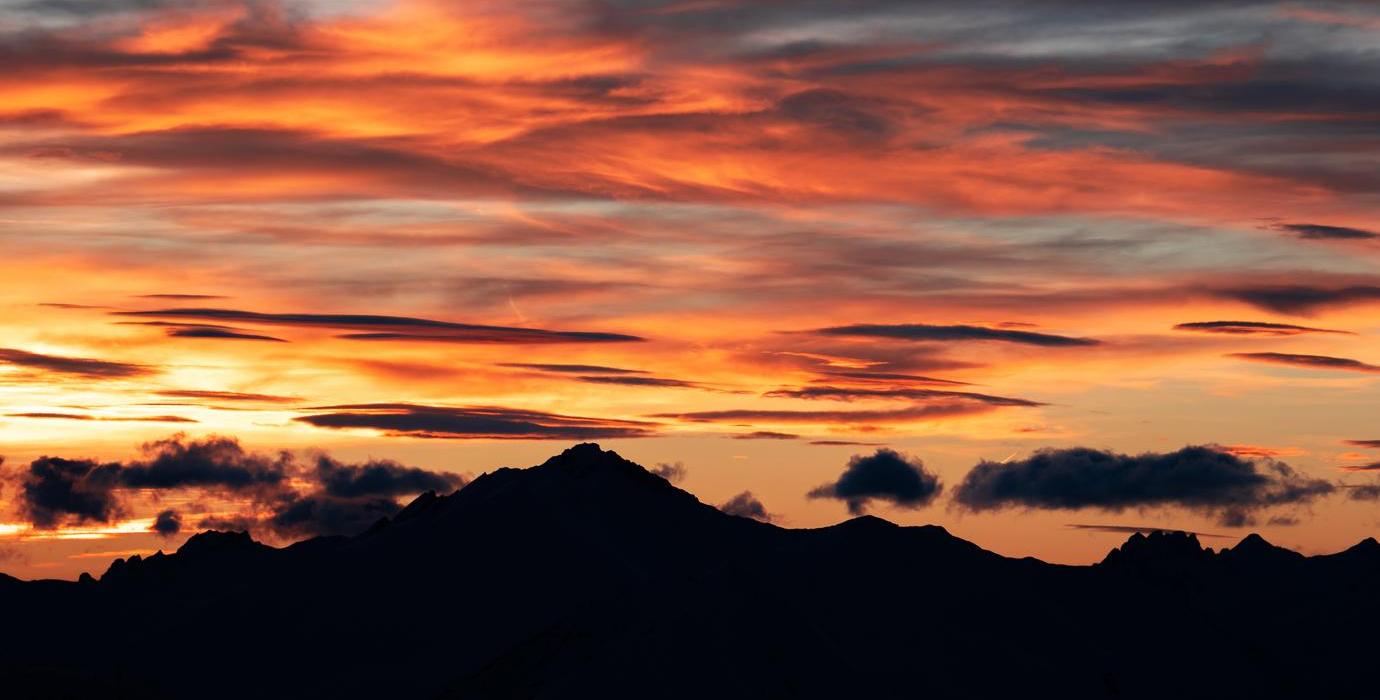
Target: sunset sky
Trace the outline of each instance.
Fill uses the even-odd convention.
[[[102,571],[113,557],[171,549],[200,528],[244,527],[274,545],[370,521],[429,488],[448,490],[499,466],[530,466],[577,442],[594,441],[665,475],[709,504],[733,503],[787,527],[825,526],[865,510],[902,524],[935,523],[999,553],[1079,563],[1098,560],[1133,527],[1187,528],[1220,548],[1253,531],[1308,554],[1343,549],[1380,527],[1380,11],[1374,3],[998,1],[494,0],[0,0],[0,571],[31,579]],[[848,479],[874,467],[899,478],[857,496]]]

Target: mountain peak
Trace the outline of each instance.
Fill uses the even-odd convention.
[[[900,526],[885,519],[871,514],[864,514],[850,519],[833,526],[836,530],[847,532],[872,532],[896,529]]]
[[[208,530],[192,536],[176,551],[178,555],[197,555],[214,552],[222,552],[257,548],[265,546],[253,540],[248,531],[226,531]]]
[[[579,443],[561,452],[561,454],[550,459],[571,458],[587,458],[596,457],[604,455],[617,455],[611,450],[606,451],[597,443],[589,442],[591,443]]]
[[[1272,544],[1256,533],[1251,533],[1244,538],[1234,547],[1221,552],[1225,561],[1240,561],[1248,559],[1252,561],[1273,560],[1300,560],[1304,558],[1301,554]]]
[[[505,476],[528,479],[537,478],[542,481],[571,484],[578,483],[581,491],[588,490],[607,494],[620,493],[684,493],[662,478],[653,474],[640,465],[623,457],[614,451],[602,449],[597,443],[582,443],[565,450],[533,468],[525,470],[498,470],[516,472]],[[693,500],[693,496],[685,495]]]
[[[1359,558],[1372,559],[1380,555],[1380,543],[1373,537],[1367,537],[1347,549],[1332,555],[1326,555],[1322,558],[1328,558],[1355,559]]]
[[[496,522],[509,531],[553,529],[563,537],[578,536],[607,545],[627,539],[637,541],[627,547],[644,547],[649,538],[681,538],[701,550],[710,537],[708,532],[691,533],[703,528],[737,531],[745,527],[660,477],[613,451],[592,442],[575,445],[530,468],[503,467],[482,474],[449,497],[423,494],[391,520],[393,524],[405,524],[402,528],[385,527],[378,531],[393,533],[369,546],[384,546],[397,537],[444,538],[456,528],[466,528],[479,521],[492,528]]]
[[[1195,533],[1183,531],[1169,530],[1153,530],[1147,533],[1134,533],[1123,546],[1123,550],[1128,547],[1148,550],[1155,548],[1162,550],[1191,551],[1201,551],[1202,547]]]
[[[646,470],[630,461],[625,459],[612,450],[604,450],[598,443],[580,443],[569,448],[547,460],[537,468],[558,469],[580,475],[615,468],[626,469],[631,466],[641,472]]]
[[[434,491],[426,491],[416,497],[392,518],[392,522],[400,522],[409,520],[435,508],[445,501],[447,497],[440,496]]]
[[[1139,568],[1151,567],[1158,568],[1167,566],[1176,567],[1211,558],[1212,552],[1203,548],[1195,534],[1181,531],[1155,530],[1146,534],[1135,532],[1121,547],[1111,550],[1101,564],[1105,566],[1133,566]]]

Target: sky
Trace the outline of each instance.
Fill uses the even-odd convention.
[[[1095,562],[1135,528],[1189,529],[1217,548],[1253,532],[1309,554],[1340,550],[1376,532],[1380,512],[1380,84],[1380,10],[1368,2],[825,2],[597,0],[302,2],[291,0],[0,0],[0,534],[0,570],[25,578],[72,578],[119,557],[172,549],[201,528],[246,528],[270,544],[361,529],[425,490],[448,491],[497,466],[531,466],[577,442],[595,441],[662,473],[709,504],[790,527],[819,527],[867,512],[904,524],[936,523],[995,552],[1072,563]]]

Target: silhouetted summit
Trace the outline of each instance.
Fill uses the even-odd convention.
[[[321,537],[277,549],[240,532],[200,532],[175,552],[116,561],[97,581],[28,583],[0,577],[9,633],[0,637],[0,681],[7,697],[272,698],[880,698],[1021,697],[1099,698],[1232,697],[1373,697],[1368,645],[1354,638],[1380,620],[1373,591],[1380,590],[1380,546],[1373,538],[1332,556],[1304,557],[1252,536],[1217,554],[1186,533],[1135,534],[1094,567],[1072,567],[998,556],[935,526],[903,527],[869,515],[817,529],[788,529],[722,513],[616,453],[582,443],[530,469],[497,468],[451,494],[424,493],[397,514],[352,537]]]
[[[1296,552],[1271,544],[1258,534],[1252,533],[1240,541],[1236,546],[1222,551],[1219,556],[1224,562],[1233,563],[1249,564],[1257,566],[1273,566],[1288,565],[1305,560],[1304,556]]]
[[[187,557],[204,556],[259,550],[266,547],[254,541],[248,532],[225,532],[209,530],[193,535],[182,546],[177,549],[176,553]]]
[[[1364,559],[1374,557],[1377,562],[1380,562],[1380,543],[1373,537],[1368,537],[1342,552],[1331,555],[1323,555],[1338,558],[1347,558]]]
[[[1152,531],[1147,534],[1133,533],[1125,543],[1109,552],[1100,565],[1109,569],[1134,570],[1144,572],[1194,569],[1213,561],[1213,552],[1202,547],[1195,534],[1171,531]]]
[[[593,477],[623,478],[647,483],[645,476],[654,476],[640,466],[623,458],[615,452],[603,450],[597,443],[581,443],[565,450],[560,454],[552,457],[534,470],[544,472],[558,470],[567,475],[578,478]]]

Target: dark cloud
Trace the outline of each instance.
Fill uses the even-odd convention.
[[[735,516],[754,519],[763,522],[773,522],[774,516],[768,512],[764,504],[750,491],[745,491],[734,496],[726,502],[716,506],[719,510],[727,514]]]
[[[429,491],[448,492],[464,486],[468,478],[458,474],[428,471],[385,460],[371,460],[358,464],[344,463],[319,453],[310,467],[303,467],[287,452],[271,456],[245,451],[235,439],[215,436],[193,441],[180,435],[142,445],[143,459],[123,464],[44,457],[30,464],[29,469],[14,478],[18,485],[20,514],[39,528],[49,529],[63,525],[90,521],[107,523],[125,515],[120,489],[174,490],[191,489],[230,495],[245,504],[245,512],[204,516],[197,527],[235,530],[266,529],[284,537],[356,533],[403,508],[396,498]],[[165,536],[177,533],[185,520],[182,514],[168,509],[158,514],[151,530]]]
[[[180,434],[167,439],[149,442],[142,446],[143,460],[131,462],[119,473],[122,485],[133,488],[170,489],[190,487],[214,488],[240,492],[274,490],[288,478],[293,468],[292,456],[284,452],[272,457],[245,451],[235,438],[212,436],[198,440],[189,440]]]
[[[1371,373],[1380,372],[1380,366],[1364,363],[1354,359],[1315,355],[1281,353],[1273,352],[1255,352],[1253,353],[1233,353],[1227,356],[1244,359],[1249,361],[1314,369],[1340,370]]]
[[[297,421],[324,428],[341,429],[357,428],[379,430],[389,434],[439,438],[541,439],[582,440],[600,438],[620,438],[647,437],[654,433],[655,425],[647,422],[578,417],[499,407],[450,407],[395,403],[378,403],[319,407],[315,410],[328,412],[296,418]]]
[[[264,403],[294,403],[303,400],[297,397],[262,394],[220,391],[186,390],[168,390],[156,392],[160,396],[171,398],[204,399],[226,401]]]
[[[1030,407],[1047,405],[1042,403],[1023,399],[976,393],[941,390],[909,388],[887,388],[883,389],[824,386],[811,386],[802,388],[774,390],[763,395],[767,397],[811,399],[829,399],[847,401],[862,399],[884,399],[918,401],[970,401],[997,406],[1015,406]]]
[[[1380,286],[1368,285],[1357,285],[1338,287],[1329,287],[1298,285],[1262,285],[1222,289],[1215,292],[1218,297],[1240,301],[1265,310],[1296,315],[1309,315],[1323,308],[1369,302],[1380,301]]]
[[[118,315],[160,318],[175,318],[312,328],[326,328],[366,331],[341,337],[359,340],[425,340],[443,342],[522,344],[581,343],[590,342],[634,342],[644,340],[635,336],[612,333],[550,330],[467,324],[408,317],[347,314],[277,314],[213,308],[177,308],[171,309],[113,312]]]
[[[1380,484],[1369,484],[1367,485],[1346,485],[1343,487],[1351,500],[1366,501],[1380,500]]]
[[[259,525],[259,520],[250,516],[210,516],[200,519],[197,523],[197,528],[203,530],[212,530],[242,532],[251,530]]]
[[[344,498],[355,498],[369,496],[391,497],[428,491],[449,492],[462,486],[468,481],[463,475],[430,471],[418,468],[404,466],[391,460],[370,460],[362,464],[354,465],[342,463],[325,455],[320,455],[316,462],[316,479],[325,494],[333,497]]]
[[[679,483],[684,480],[687,474],[687,470],[683,463],[678,462],[674,463],[658,463],[650,472],[655,474],[672,483]]]
[[[117,490],[129,488],[166,490],[191,487],[218,488],[258,496],[276,494],[284,488],[290,465],[290,459],[285,455],[276,460],[245,453],[233,439],[213,437],[198,441],[187,441],[181,436],[144,444],[145,460],[126,464],[44,457],[34,461],[20,479],[21,511],[37,528],[51,528],[67,522],[110,522],[124,512]]]
[[[809,445],[822,446],[880,446],[881,443],[847,440],[839,440],[825,439],[823,440],[816,440],[810,441]]]
[[[98,416],[87,414],[81,414],[46,412],[7,413],[8,416],[32,419],[63,420],[112,422],[147,422],[170,423],[197,423],[198,421],[183,417],[167,415],[127,417],[116,417]]]
[[[66,523],[110,522],[123,513],[123,507],[115,491],[119,484],[119,464],[105,464],[90,460],[72,460],[54,457],[42,457],[33,461],[19,479],[19,507],[21,512],[36,528],[51,529]]]
[[[284,339],[271,336],[243,332],[235,330],[211,327],[194,327],[170,328],[165,333],[170,337],[183,338],[261,341],[285,343]]]
[[[181,530],[182,522],[180,514],[174,510],[164,510],[157,514],[155,520],[150,529],[157,534],[164,537],[170,537],[176,534]]]
[[[1217,523],[1223,526],[1236,528],[1256,525],[1256,521],[1254,517],[1247,509],[1237,506],[1229,506],[1220,511],[1217,518]]]
[[[972,511],[998,510],[1011,507],[1043,509],[1069,509],[1096,508],[1117,512],[1130,508],[1157,506],[1180,506],[1215,514],[1222,523],[1243,522],[1242,513],[1273,505],[1306,503],[1336,490],[1332,482],[1303,476],[1281,462],[1258,463],[1210,447],[1190,446],[1171,453],[1147,453],[1135,456],[1085,448],[1039,450],[1027,459],[1003,463],[984,461],[974,467],[954,490],[954,502]]]
[[[819,334],[833,336],[883,338],[928,341],[995,341],[1049,347],[1088,346],[1100,345],[1100,341],[1094,339],[1062,336],[1035,332],[964,325],[890,324],[856,324],[852,325],[822,328],[812,332]]]
[[[314,468],[300,472],[299,476],[313,485],[306,491],[283,489],[261,500],[269,506],[270,514],[250,527],[265,527],[284,537],[358,534],[382,518],[395,516],[403,507],[397,497],[427,492],[449,492],[464,486],[469,480],[462,475],[408,467],[389,460],[371,460],[358,464],[346,464],[321,453],[316,457]]]
[[[1177,324],[1174,329],[1179,330],[1232,335],[1248,335],[1289,336],[1310,333],[1339,334],[1352,334],[1347,331],[1324,329],[1298,325],[1266,322],[1240,321],[1210,321]]]
[[[327,497],[320,493],[292,498],[284,502],[267,520],[265,524],[279,534],[288,537],[327,535],[351,535],[360,533],[381,519],[395,515],[403,508],[393,498],[371,497],[347,499]]]
[[[392,517],[404,508],[393,496],[364,494],[349,496],[336,496],[319,489],[304,492],[288,489],[282,489],[260,503],[268,511],[262,515],[252,513],[202,518],[198,527],[222,530],[251,531],[267,530],[280,537],[291,539],[324,535],[351,535],[360,533],[384,518]]]
[[[18,366],[52,373],[92,379],[115,379],[137,377],[152,374],[154,370],[140,365],[102,360],[46,355],[14,349],[0,348],[0,362]]]
[[[1380,448],[1380,439],[1349,439],[1344,441],[1344,443],[1355,446],[1371,448]]]
[[[1380,234],[1369,230],[1348,227],[1303,223],[1276,224],[1275,228],[1293,234],[1299,238],[1309,240],[1363,240],[1380,238]]]
[[[1169,528],[1149,526],[1101,524],[1068,524],[1068,528],[1080,530],[1121,534],[1132,534],[1136,533],[1147,534],[1159,532],[1164,533],[1180,533],[1189,534],[1202,538],[1224,538],[1228,535],[1206,533],[1176,528]]]
[[[754,432],[735,434],[731,438],[739,440],[755,440],[759,439],[778,440],[794,440],[799,438],[799,435],[789,433],[770,431],[752,431]]]
[[[868,456],[856,455],[850,459],[842,475],[833,483],[823,485],[808,492],[807,497],[836,499],[846,501],[850,514],[863,514],[872,500],[882,500],[901,507],[919,508],[929,504],[939,495],[942,489],[938,476],[927,471],[920,460],[907,457],[896,451],[883,448]]]
[[[513,368],[530,369],[545,372],[571,374],[584,374],[588,375],[601,374],[621,375],[628,374],[645,374],[645,371],[595,365],[575,364],[508,363],[500,363],[499,366]]]

